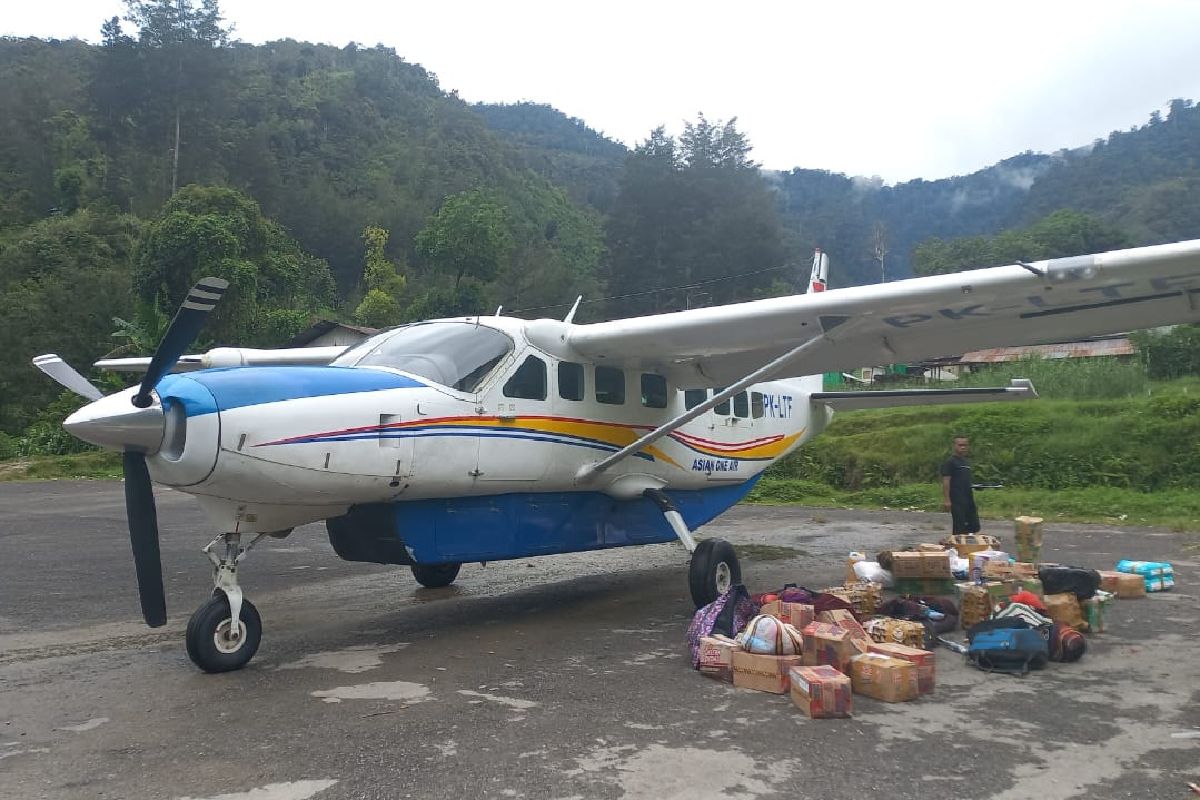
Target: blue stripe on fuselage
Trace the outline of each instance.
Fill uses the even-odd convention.
[[[288,400],[404,388],[417,388],[425,385],[417,380],[393,373],[366,368],[318,366],[272,366],[268,367],[234,367],[203,370],[183,375],[168,375],[158,384],[157,391],[165,401],[175,400],[183,404],[189,417],[244,407]]]

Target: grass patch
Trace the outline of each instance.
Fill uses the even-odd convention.
[[[34,456],[10,461],[0,462],[0,481],[48,480],[57,479],[109,479],[122,477],[121,453],[102,451],[96,451],[60,456]]]
[[[976,492],[976,500],[981,516],[990,519],[1009,519],[1021,515],[1042,516],[1048,521],[1164,526],[1177,531],[1200,532],[1200,490],[1168,489],[1147,493],[1116,487],[1093,486],[1053,490],[1022,487],[1014,487]],[[949,529],[949,514],[942,509],[941,487],[935,484],[911,484],[855,490],[841,490],[816,482],[766,476],[751,492],[745,502],[781,505],[832,506],[878,510],[884,508],[945,513],[945,527]]]

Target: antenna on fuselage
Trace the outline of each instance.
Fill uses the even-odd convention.
[[[564,323],[571,323],[582,301],[583,295],[579,295],[564,319]]]
[[[497,308],[494,314],[494,316],[498,317],[501,316],[501,313],[503,309],[503,305],[502,304],[497,306]]]

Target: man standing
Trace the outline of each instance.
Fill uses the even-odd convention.
[[[944,507],[952,513],[952,533],[957,534],[980,532],[980,525],[973,495],[971,467],[968,460],[969,450],[969,439],[964,436],[956,436],[953,440],[953,454],[941,467]]]

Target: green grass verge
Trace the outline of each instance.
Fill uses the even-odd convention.
[[[1178,531],[1200,532],[1200,490],[1168,489],[1147,493],[1115,487],[1094,486],[1053,490],[1021,487],[1012,487],[976,492],[976,500],[982,517],[996,519],[1010,519],[1019,515],[1036,515],[1051,521],[1163,526]],[[841,490],[820,482],[774,477],[767,475],[745,500],[751,503],[842,507],[878,510],[882,508],[916,510],[944,513],[947,529],[950,521],[941,504],[941,487],[936,484],[912,484],[856,490]]]
[[[15,481],[88,478],[95,479],[121,478],[122,474],[121,453],[98,451],[58,456],[35,456],[14,460],[0,462],[0,481]]]

